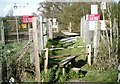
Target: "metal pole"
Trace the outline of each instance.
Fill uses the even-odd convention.
[[[30,24],[30,23],[28,23],[28,32],[29,34]]]
[[[42,28],[42,40],[43,50],[44,48],[44,23],[43,25],[44,21],[43,23],[44,19],[42,16],[42,25],[41,23],[42,27],[41,30]]]
[[[53,35],[52,28],[51,20],[50,18],[48,22],[49,28],[49,38],[52,39],[53,39]]]
[[[81,20],[80,24],[81,22],[80,27],[81,25],[80,30],[80,35],[82,39],[83,35],[83,18],[81,18]]]
[[[19,42],[19,37],[18,30],[18,26],[17,15],[16,18],[16,27],[17,39],[18,44]]]
[[[85,35],[85,31],[86,33],[85,28],[86,21],[85,20],[85,16],[83,16],[83,39],[85,43],[85,37],[86,39]]]
[[[94,45],[93,43],[94,49],[94,60],[93,58],[94,62],[95,64],[97,61],[97,56],[98,44],[98,40],[97,42],[98,38],[97,39],[98,35],[98,20],[97,22],[97,26],[94,31]]]
[[[4,31],[3,20],[1,22],[1,39],[3,44],[5,44],[5,40]]]
[[[40,16],[40,49],[43,50],[43,30],[42,27],[43,29],[42,20],[42,16]]]
[[[112,23],[111,18],[111,14],[110,10],[111,6],[109,6],[110,4],[108,6],[109,17],[110,23],[110,37],[111,47],[113,45],[112,42]],[[109,7],[110,7],[110,8],[109,9]]]

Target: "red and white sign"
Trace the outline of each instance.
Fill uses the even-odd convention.
[[[100,20],[100,14],[92,14],[88,16],[88,20],[91,21],[96,21]]]
[[[32,23],[32,17],[34,16],[22,16],[22,23]]]

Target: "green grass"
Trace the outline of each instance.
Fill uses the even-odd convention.
[[[73,55],[76,56],[77,55],[78,56],[78,60],[81,55],[84,55],[85,56],[83,53],[83,52],[85,52],[85,47],[82,48],[73,48],[73,49],[67,49],[66,47],[65,49],[62,50],[54,50],[54,51],[49,51],[49,56],[67,56],[67,55]],[[69,47],[71,47],[73,46],[76,47],[76,46],[85,46],[84,42],[82,41],[82,39],[80,38],[76,40],[74,44],[72,44],[72,45],[70,44],[70,46]],[[62,46],[59,46],[59,47],[62,47],[63,46],[64,48],[66,45],[63,44],[62,43],[59,43],[59,41],[52,41],[52,40],[50,40],[48,41],[48,46],[50,46],[50,44],[55,44],[55,47],[57,47],[58,48],[58,45],[62,45]],[[62,59],[65,59],[65,57],[63,58],[50,59],[49,63],[51,65],[57,64],[58,62],[61,61]],[[68,43],[67,45],[69,45]],[[52,42],[54,42],[52,43]],[[49,42],[50,41],[50,42]],[[55,42],[55,43],[54,43]]]
[[[81,68],[87,70],[88,71],[85,77],[82,78],[82,81],[89,82],[117,82],[117,72],[118,74],[117,69],[109,69],[105,71],[100,72],[100,71],[93,68],[92,69],[88,68],[85,67],[86,66],[88,65],[85,65],[84,67],[85,68]]]
[[[2,58],[2,63],[6,66],[2,66],[4,67],[2,68],[7,70],[7,74],[8,80],[9,78],[12,74],[10,73],[15,72],[13,71],[17,68],[13,65],[19,65],[15,63],[17,61],[15,61],[17,57],[17,53],[21,51],[21,50],[27,42],[25,39],[25,41],[21,41],[20,43],[15,42],[13,43],[9,43],[4,45],[0,44],[0,51],[1,57],[0,58]],[[15,73],[14,75],[16,75]],[[6,67],[8,68],[5,68]]]
[[[117,68],[114,68],[118,66],[116,65],[115,67],[106,69],[106,70],[101,71],[97,69],[96,70],[96,66],[98,69],[99,67],[94,65],[90,66],[87,65],[89,64],[82,65],[81,67],[81,71],[87,71],[87,72],[84,77],[83,72],[77,73],[73,71],[71,71],[71,67],[72,68],[69,64],[68,67],[66,69],[66,73],[64,76],[62,73],[62,69],[60,68],[55,68],[54,66],[58,64],[61,60],[65,59],[67,57],[62,57],[64,58],[50,58],[49,61],[48,73],[46,74],[42,68],[41,71],[41,81],[44,82],[63,82],[68,81],[68,82],[72,80],[73,81],[77,80],[81,82],[115,82],[117,81],[117,77],[118,71],[117,73]],[[78,61],[83,62],[81,61],[86,61],[86,59],[87,55],[85,54],[86,48],[84,47],[82,48],[67,49],[61,50],[49,51],[49,56],[56,56],[73,55],[77,55],[77,57],[75,61],[76,61],[76,65],[79,66],[81,65],[78,63],[77,63]],[[6,45],[5,46],[4,50],[1,50],[5,52],[8,50],[12,51],[10,53],[6,53],[8,63],[14,59],[15,59],[16,55],[22,48],[26,43],[26,41],[24,41],[18,44],[19,43],[10,43]],[[53,45],[58,48],[59,46],[60,48],[63,47],[82,46],[85,46],[85,44],[82,40],[81,38],[80,38],[75,41],[76,42],[72,44],[68,44],[66,45],[65,43],[65,45],[58,41],[49,40],[47,47],[48,45],[48,48],[50,48],[52,44]],[[32,82],[30,81],[34,82],[35,81],[34,79],[34,75],[29,73],[27,73],[27,77],[26,77],[22,80],[26,82]],[[21,63],[25,65],[25,64],[30,62],[27,61],[31,61],[29,59],[29,53],[27,52],[24,57],[24,58],[21,59]],[[99,62],[95,65],[101,65],[101,67],[103,63],[100,64]],[[29,64],[27,64],[28,67]],[[43,65],[42,63],[42,65],[41,68]],[[12,50],[13,48],[13,52]]]
[[[107,70],[101,71],[97,69],[96,68],[96,67],[99,68],[98,66],[94,66],[94,65],[90,66],[87,65],[89,64],[85,64],[85,65],[81,67],[82,72],[83,71],[87,71],[87,72],[85,76],[85,77],[80,73],[75,73],[75,72],[70,70],[66,68],[68,72],[67,72],[65,76],[63,76],[61,75],[58,81],[64,82],[65,81],[76,80],[80,80],[82,82],[116,82],[117,80],[117,73],[118,73],[116,68],[108,68]],[[71,49],[57,50],[52,52],[54,53],[51,53],[51,56],[57,56],[72,55],[77,55],[78,57],[76,58],[76,62],[80,60],[82,60],[86,61],[86,56],[88,55],[85,55],[85,51],[86,49],[85,47],[83,48],[77,48]],[[64,45],[62,44],[63,47],[80,46],[85,46],[85,43],[81,40],[83,39],[77,39],[74,44],[68,44]],[[62,60],[62,58],[57,58],[59,59],[53,59],[49,61],[52,61],[50,65],[52,64],[56,64],[55,63],[57,64],[58,61]],[[97,65],[101,65],[102,67],[102,65],[98,63],[99,64],[95,64]]]
[[[49,51],[49,56],[56,56],[56,55],[60,55],[60,56],[62,55],[63,57],[64,55],[77,55],[77,54],[80,54],[81,52],[83,53],[83,52],[85,52],[85,47],[84,48],[73,48],[73,49],[68,49],[67,48],[63,50],[54,50],[54,51]],[[66,47],[68,45],[68,47],[85,46],[85,43],[82,40],[81,38],[77,39],[74,44],[71,45],[71,44],[67,43],[67,45],[66,44],[63,44],[56,41],[52,41],[50,40],[50,42],[48,42],[48,46],[50,46],[50,44],[55,44],[55,47],[57,47],[57,48],[60,47],[61,48],[61,47]],[[52,42],[53,42],[53,43]],[[57,45],[56,44],[57,44]],[[70,45],[70,46],[69,45]]]
[[[68,46],[69,47],[75,46],[73,47],[80,46],[85,46],[85,45],[81,38],[80,38],[76,40],[74,44],[63,44],[59,42],[50,40],[49,39],[50,43],[49,41],[47,46],[50,47],[51,43],[53,45],[54,43],[54,46],[58,48],[58,47],[62,48],[60,47],[66,47],[66,49],[62,50],[59,50],[49,51],[49,56],[63,56],[72,55],[76,56],[77,55],[78,56],[76,60],[77,61],[82,59],[81,56],[84,56],[84,59],[86,59],[86,57],[84,53],[82,52],[85,52],[86,49],[84,48],[86,47],[80,48],[67,49]],[[71,79],[76,79],[80,78],[81,75],[77,73],[75,73],[75,72],[70,70],[70,67],[66,68],[67,71],[65,76],[63,75],[62,70],[63,69],[56,70],[56,72],[54,72],[55,74],[54,73],[55,77],[53,78],[53,82],[55,80],[60,82],[64,82]],[[49,59],[49,68],[51,72],[51,68],[58,64],[61,60],[67,58],[65,57],[61,58],[57,58]]]

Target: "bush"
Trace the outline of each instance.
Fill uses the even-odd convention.
[[[75,72],[76,71],[71,71],[70,69],[70,72],[68,74],[68,79],[78,79],[80,76],[80,74]]]
[[[48,42],[46,47],[51,48],[53,44],[55,47],[63,47],[63,44],[57,40],[48,39]]]
[[[66,75],[62,75],[59,79],[58,82],[65,82],[67,80],[67,76]]]
[[[42,71],[41,74],[41,81],[44,82],[53,82],[54,76],[54,70],[53,69],[49,69],[47,73],[44,72],[46,71]]]

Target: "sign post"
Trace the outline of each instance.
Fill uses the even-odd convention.
[[[100,15],[98,13],[98,5],[91,5],[91,15],[88,17],[89,21],[93,20],[91,21],[97,21],[97,26],[95,27],[94,34],[93,46],[94,50],[94,60],[93,58],[95,64],[97,62],[97,58],[98,46],[98,31],[99,25]]]
[[[19,44],[19,38],[18,27],[18,20],[17,19],[18,17],[16,15],[16,27],[17,37],[17,41]]]

